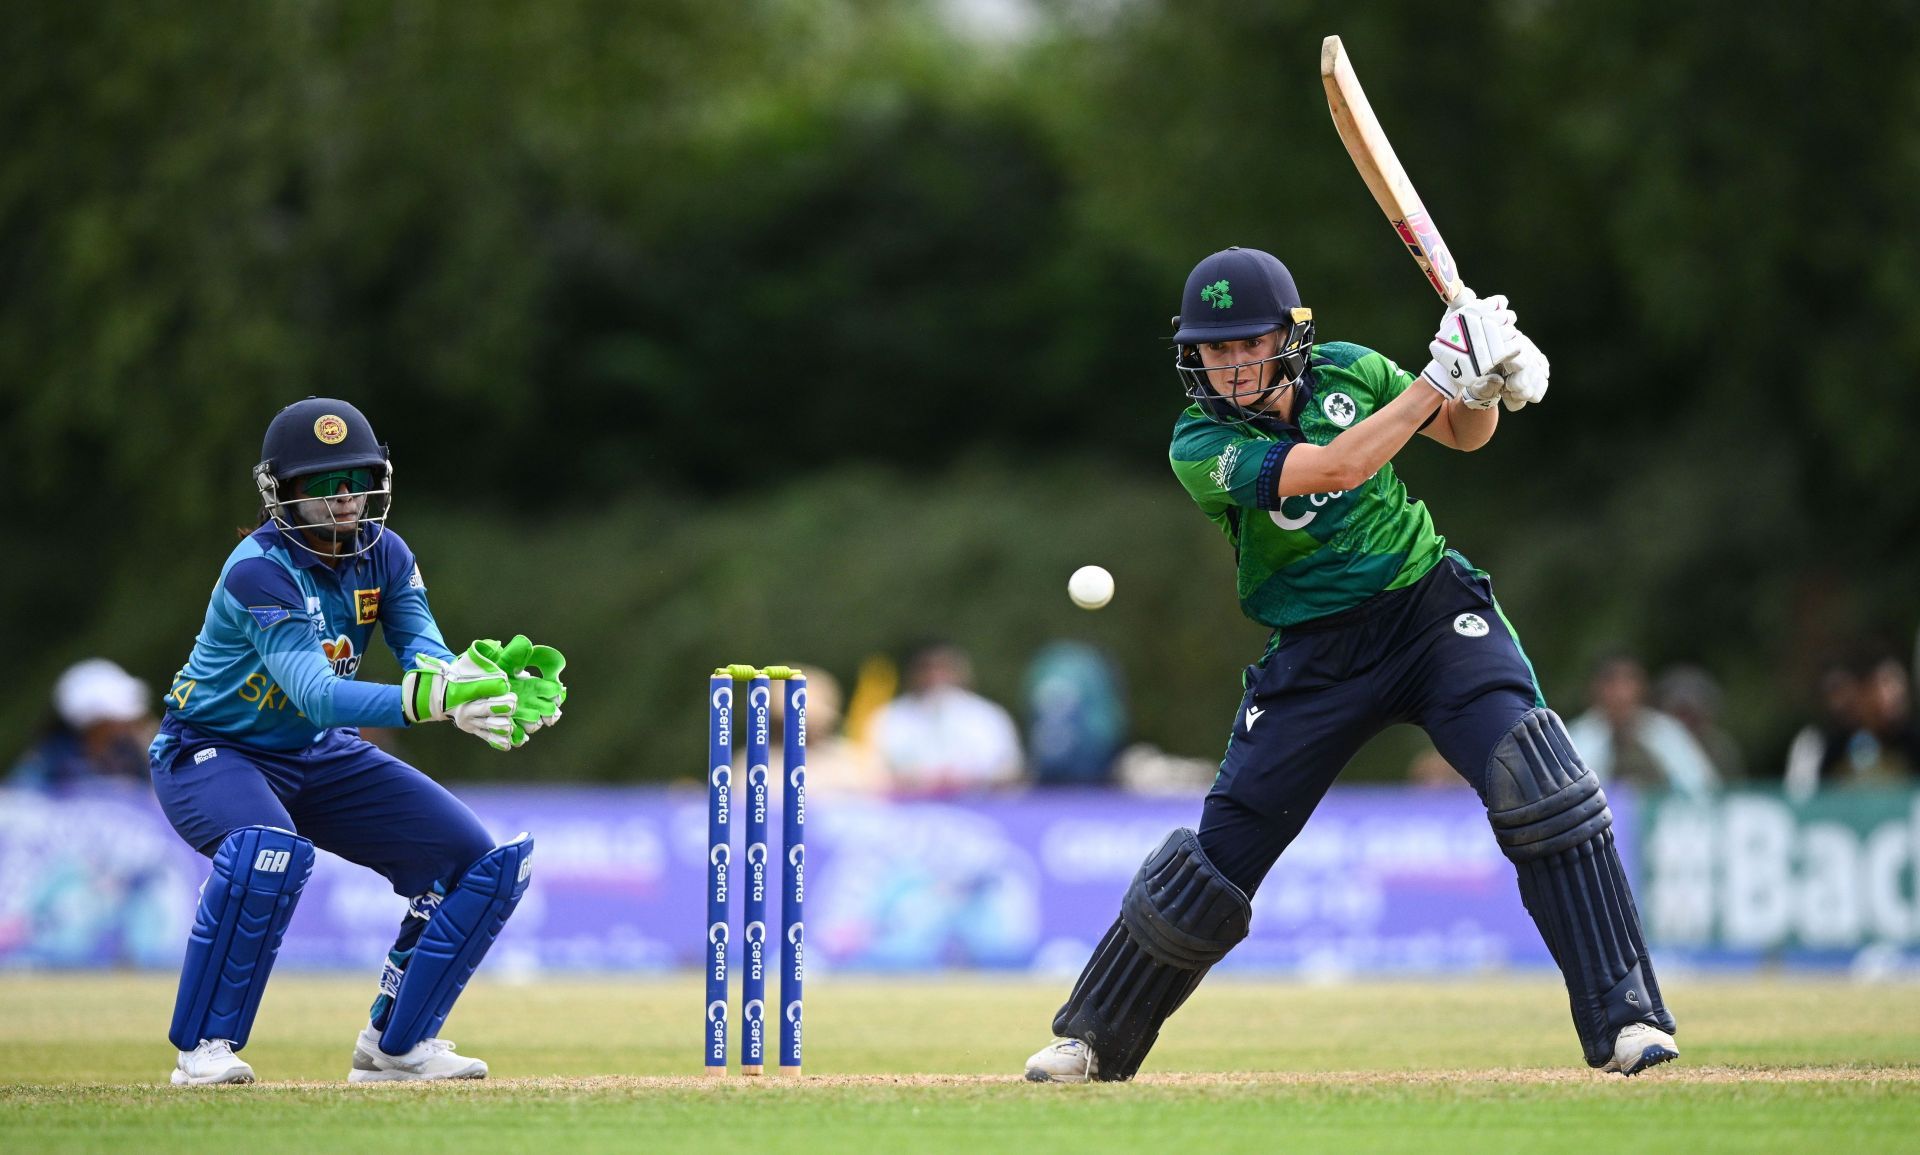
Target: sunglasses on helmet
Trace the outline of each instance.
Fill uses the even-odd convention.
[[[348,494],[368,493],[373,489],[374,471],[366,467],[330,471],[304,479],[297,486],[303,495],[310,498],[332,497],[338,495],[342,485],[346,485]]]

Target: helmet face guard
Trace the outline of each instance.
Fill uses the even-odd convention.
[[[1303,380],[1314,337],[1314,324],[1311,310],[1303,307],[1291,309],[1291,322],[1287,324],[1277,352],[1266,358],[1208,369],[1201,359],[1198,344],[1175,345],[1175,366],[1189,398],[1199,404],[1204,412],[1217,419],[1237,422],[1265,416],[1272,403],[1283,391],[1297,387]],[[1254,372],[1256,379],[1273,365],[1273,380],[1250,393],[1242,391],[1236,399],[1221,395],[1211,384],[1210,373]],[[1279,325],[1254,333],[1248,333],[1233,339],[1242,340],[1280,329]]]
[[[319,558],[329,560],[359,556],[373,548],[383,535],[393,499],[391,463],[326,473],[314,477],[285,479],[276,478],[270,462],[262,462],[252,471],[264,513],[290,543]],[[318,494],[299,492],[348,472],[367,474],[365,487],[358,484],[359,478],[341,478],[337,485],[326,485],[335,492]],[[357,516],[349,523],[342,524],[335,516],[354,502],[362,503]],[[333,543],[332,551],[319,550],[311,541],[315,538]],[[338,493],[339,484],[346,486],[348,493]],[[284,483],[290,492],[280,492]]]
[[[1197,402],[1211,418],[1240,423],[1265,416],[1283,392],[1303,382],[1314,336],[1312,311],[1304,307],[1290,272],[1272,253],[1236,246],[1213,253],[1199,262],[1189,274],[1182,294],[1180,315],[1174,318],[1175,366],[1189,398]],[[1239,370],[1253,370],[1257,382],[1272,362],[1273,381],[1237,398],[1222,396],[1212,385],[1208,373],[1235,370],[1233,365],[1208,370],[1200,355],[1200,346],[1243,341],[1279,332],[1279,351],[1269,357],[1239,365]]]
[[[310,397],[283,408],[269,424],[253,476],[265,520],[271,520],[288,542],[325,561],[358,556],[373,548],[383,535],[392,500],[393,472],[387,447],[379,442],[365,416],[352,404],[341,399]]]

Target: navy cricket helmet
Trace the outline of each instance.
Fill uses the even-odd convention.
[[[392,468],[387,447],[379,442],[365,416],[354,405],[339,399],[309,397],[284,408],[271,420],[263,440],[261,459],[252,471],[264,513],[291,542],[323,558],[354,556],[370,550],[383,533],[392,498]],[[314,537],[333,543],[331,553],[316,549],[310,542]]]
[[[1187,392],[1210,416],[1235,422],[1260,415],[1267,397],[1301,382],[1313,342],[1314,328],[1311,310],[1303,306],[1291,275],[1278,259],[1264,251],[1236,246],[1206,256],[1189,274],[1182,297],[1181,313],[1173,319],[1176,366]],[[1274,381],[1245,399],[1257,403],[1255,409],[1220,396],[1210,385],[1197,349],[1203,343],[1240,341],[1276,331],[1281,334],[1277,353],[1244,366],[1255,369],[1275,362]]]

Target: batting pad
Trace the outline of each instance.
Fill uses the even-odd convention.
[[[1151,1048],[1163,1023],[1191,995],[1210,968],[1249,933],[1251,910],[1248,898],[1212,866],[1192,830],[1178,829],[1144,861],[1122,902],[1122,912],[1100,943],[1052,1025],[1056,1035],[1084,1040],[1100,1060],[1094,1078],[1104,1081],[1131,1079]]]
[[[461,993],[526,890],[532,871],[533,839],[526,833],[476,860],[439,905],[422,933],[401,979],[379,1046],[389,1055],[404,1055],[425,1038],[435,1037]]]
[[[1647,1022],[1672,1034],[1675,1022],[1662,1003],[1631,891],[1616,850],[1606,798],[1592,772],[1581,762],[1559,717],[1542,707],[1529,712],[1496,744],[1488,770],[1487,805],[1497,840],[1516,868],[1521,897],[1566,980],[1573,1019],[1590,1066],[1600,1067],[1611,1058],[1614,1038],[1623,1026]]]
[[[227,1039],[236,1051],[244,1047],[286,927],[314,865],[315,853],[311,841],[280,828],[251,826],[230,833],[214,854],[211,874],[203,886],[184,962],[169,1038],[180,1051],[191,1051],[204,1039]]]

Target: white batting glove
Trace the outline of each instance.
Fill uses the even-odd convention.
[[[1466,300],[1448,309],[1428,349],[1432,358],[1420,377],[1449,400],[1466,397],[1484,407],[1495,403],[1505,382],[1494,384],[1488,381],[1498,364],[1518,351],[1513,315],[1504,296],[1498,294],[1487,298]]]
[[[1459,398],[1463,405],[1469,408],[1478,410],[1489,409],[1499,403],[1507,387],[1507,380],[1499,371],[1470,382],[1462,388]]]
[[[519,702],[504,671],[488,657],[471,647],[450,662],[425,654],[416,654],[415,667],[403,676],[403,712],[410,723],[451,720],[460,730],[477,736],[497,750],[507,750],[513,747],[513,714]]]
[[[1516,411],[1528,404],[1540,402],[1549,388],[1550,364],[1544,353],[1525,334],[1517,334],[1519,351],[1500,365],[1505,380],[1500,397],[1508,411]]]

